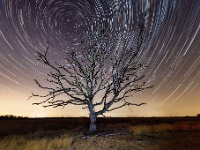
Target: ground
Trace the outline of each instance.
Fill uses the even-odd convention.
[[[158,118],[153,117],[149,118],[98,118],[97,123],[98,131],[94,133],[88,132],[89,128],[89,118],[38,118],[30,119],[26,118],[14,119],[0,119],[0,149],[3,150],[75,150],[102,150],[106,149],[115,150],[176,150],[197,150],[200,146],[200,117],[168,117]]]

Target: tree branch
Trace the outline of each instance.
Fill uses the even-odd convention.
[[[125,103],[120,106],[116,107],[115,107],[109,110],[107,110],[108,112],[111,111],[121,108],[125,106],[132,106],[132,105],[136,106],[140,106],[145,104],[147,103],[142,103],[138,104],[127,102],[123,102]]]

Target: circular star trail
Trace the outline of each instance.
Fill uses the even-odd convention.
[[[45,52],[46,48],[50,46],[50,51],[49,58],[54,62],[58,61],[64,63],[64,58],[66,51],[82,51],[80,42],[83,36],[87,31],[91,32],[95,30],[99,25],[103,27],[108,28],[112,31],[123,30],[130,36],[134,37],[135,26],[139,18],[139,14],[149,10],[148,16],[146,18],[146,27],[149,33],[149,36],[140,54],[140,60],[150,67],[142,71],[146,76],[145,80],[155,87],[143,93],[133,93],[132,99],[137,102],[147,102],[146,106],[138,108],[132,108],[132,111],[126,108],[113,113],[114,116],[127,116],[142,115],[146,116],[173,115],[194,115],[200,112],[200,14],[200,0],[184,0],[180,1],[176,0],[118,0],[114,1],[104,0],[0,0],[0,96],[0,115],[12,113],[34,116],[31,112],[37,106],[31,106],[31,102],[25,100],[30,96],[32,91],[40,91],[35,84],[34,79],[42,81],[46,78],[49,68],[36,60],[36,55],[37,51]],[[75,112],[77,116],[88,115]],[[36,111],[43,111],[42,107]],[[54,111],[50,109],[47,111]]]

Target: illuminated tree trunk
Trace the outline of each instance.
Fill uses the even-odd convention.
[[[90,127],[89,131],[92,132],[97,131],[96,124],[96,119],[97,117],[94,110],[94,106],[93,105],[89,107],[90,115],[89,114],[90,118]]]

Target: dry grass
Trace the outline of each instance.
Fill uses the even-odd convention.
[[[165,123],[150,125],[146,124],[142,125],[132,125],[128,127],[128,130],[134,134],[137,135],[141,135],[155,133],[167,132],[182,131],[200,131],[200,124],[196,122],[177,122],[172,124],[166,123]]]
[[[71,149],[76,150],[134,150],[141,150],[145,148],[145,150],[158,150],[159,148],[159,146],[155,144],[152,144],[150,141],[137,139],[137,138],[131,135],[119,135],[115,136],[107,136],[93,137],[86,139],[80,139],[82,138],[77,139],[73,145],[72,145]]]
[[[5,137],[1,140],[0,141],[0,150],[51,150],[60,149],[58,150],[65,149],[69,149],[71,144],[73,140],[73,138],[66,134],[59,137],[50,138],[46,137],[40,138],[34,138],[32,139],[28,136],[24,136],[20,135],[16,136],[11,136]]]
[[[128,128],[130,132],[134,133],[136,135],[141,135],[153,133],[157,133],[161,132],[172,131],[174,130],[174,127],[172,125],[168,124],[161,124],[157,125],[139,125],[131,126]]]

